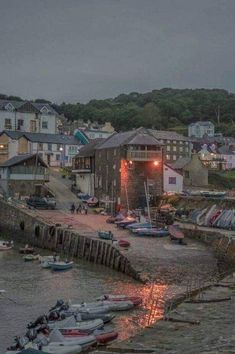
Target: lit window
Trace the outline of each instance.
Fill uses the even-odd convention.
[[[173,151],[177,151],[177,150],[176,146],[173,146]]]
[[[166,155],[166,159],[169,160],[170,160],[170,155]]]
[[[176,184],[176,177],[169,177],[169,184]]]
[[[167,145],[167,151],[170,151],[171,150],[171,146],[169,145]]]

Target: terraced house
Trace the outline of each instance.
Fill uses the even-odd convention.
[[[38,103],[27,101],[18,101],[0,100],[0,131],[6,130],[39,133],[55,134],[58,133],[59,114],[56,112],[50,104],[44,103]]]
[[[191,140],[188,138],[184,136],[173,131],[169,131],[155,130],[149,129],[148,131],[162,144],[164,145],[164,151],[165,159],[166,163],[170,163],[175,161],[181,158],[188,157],[186,158],[191,157],[192,147]]]

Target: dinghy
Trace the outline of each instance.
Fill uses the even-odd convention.
[[[169,234],[168,230],[155,228],[145,228],[141,229],[135,229],[135,235],[140,236],[144,236],[161,237],[168,236]]]
[[[86,350],[92,346],[93,345],[97,343],[96,339],[94,335],[80,336],[73,337],[69,338],[62,335],[62,333],[57,329],[55,329],[50,333],[49,338],[49,344],[44,349],[46,350],[47,347],[66,346],[73,346],[80,345],[82,349],[82,350]]]
[[[104,345],[114,340],[118,337],[118,333],[112,330],[105,330],[101,329],[103,330],[96,330],[92,333],[95,337],[98,344],[100,345]],[[81,337],[87,335],[86,333],[82,333],[78,330],[62,329],[64,330],[60,330],[62,334],[65,338],[73,338]]]
[[[118,243],[119,246],[122,247],[129,247],[130,246],[130,242],[129,242],[125,240],[119,240]]]
[[[50,329],[62,329],[67,328],[78,329],[82,331],[89,331],[87,330],[93,331],[96,329],[102,328],[104,324],[104,323],[101,319],[97,319],[88,321],[77,322],[74,317],[71,317],[64,320],[59,321],[49,322],[48,325]]]
[[[106,294],[102,296],[98,298],[97,297],[97,301],[103,300],[114,301],[131,301],[136,306],[141,304],[142,302],[142,298],[137,296],[119,295]]]
[[[152,224],[148,222],[144,222],[146,223],[136,223],[125,226],[127,227],[125,228],[131,231],[134,229],[141,228],[151,228],[152,226]]]
[[[24,256],[23,257],[23,258],[25,262],[30,261],[38,260],[39,259],[39,255],[28,254]]]
[[[11,242],[5,241],[0,241],[0,251],[7,251],[12,249],[14,244],[12,240]]]
[[[182,231],[180,229],[178,225],[170,225],[168,228],[171,239],[172,240],[180,240],[184,239],[184,235]]]
[[[133,302],[129,301],[109,301],[103,300],[105,301],[99,301],[90,303],[78,304],[72,304],[71,307],[72,309],[76,309],[80,312],[84,312],[95,311],[104,308],[109,310],[110,311],[123,311],[128,310],[133,308],[134,306]]]
[[[68,262],[58,261],[60,262],[48,262],[48,263],[52,269],[58,271],[63,270],[67,270],[72,268],[73,267],[73,263],[72,261]]]
[[[113,239],[113,233],[110,231],[98,231],[98,237],[102,239],[111,240]]]

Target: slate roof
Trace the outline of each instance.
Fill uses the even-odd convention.
[[[139,129],[119,133],[115,133],[113,134],[104,141],[105,142],[101,144],[96,148],[98,149],[113,148],[125,145],[132,144],[145,144],[142,139],[145,139],[147,145],[147,141],[152,143],[148,144],[151,145],[155,145],[160,144],[150,131],[147,129],[140,127]]]
[[[180,158],[173,163],[170,164],[170,165],[172,168],[178,170],[176,169],[181,169],[185,167],[191,160],[191,159],[187,157],[182,157],[184,158]]]
[[[27,139],[32,142],[47,143],[51,143],[65,145],[78,145],[82,144],[80,142],[75,136],[71,135],[56,134],[38,133],[32,133],[16,131],[11,131],[5,130],[0,133],[0,135],[1,135],[5,133],[6,134],[11,138],[16,140],[22,137],[23,135]]]
[[[79,151],[79,153],[75,156],[78,157],[87,157],[94,156],[95,154],[95,150],[98,146],[100,144],[106,140],[103,138],[97,138],[92,140],[86,145],[82,147]]]
[[[36,158],[36,154],[21,154],[23,155],[18,155],[13,157],[1,164],[0,163],[0,167],[11,167],[19,164],[30,159],[31,158],[35,156]],[[48,167],[47,166],[42,159],[38,155],[38,160],[44,167]]]
[[[4,110],[6,105],[9,103],[11,103],[16,110],[20,108],[22,106],[26,104],[27,102],[32,104],[33,107],[40,112],[43,107],[46,107],[49,111],[49,113],[58,114],[50,104],[46,103],[38,103],[27,101],[20,101],[2,100],[1,98],[0,103],[0,110]]]
[[[47,143],[61,144],[70,145],[79,145],[80,143],[81,142],[72,135],[55,134],[37,133],[29,133],[25,132],[23,135],[29,140],[32,142]]]
[[[0,134],[0,135],[4,134],[8,135],[11,139],[16,140],[17,140],[24,135],[24,132],[18,131],[12,131],[4,130],[6,131],[2,131]]]
[[[190,139],[189,138],[177,133],[178,132],[170,131],[160,130],[148,129],[148,130],[156,139],[161,140],[168,140],[185,141],[190,141]]]

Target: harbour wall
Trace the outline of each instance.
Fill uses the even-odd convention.
[[[142,280],[139,272],[135,271],[131,265],[129,260],[121,252],[111,241],[101,240],[91,236],[80,234],[78,230],[74,230],[60,225],[61,224],[50,224],[38,218],[35,212],[32,210],[25,209],[16,205],[10,204],[0,199],[0,231],[1,237],[4,237],[4,231],[10,232],[12,238],[15,242],[28,243],[33,246],[50,250],[53,252],[61,253],[66,257],[82,258],[83,259],[98,264],[104,265],[118,271],[130,276],[137,280]]]

